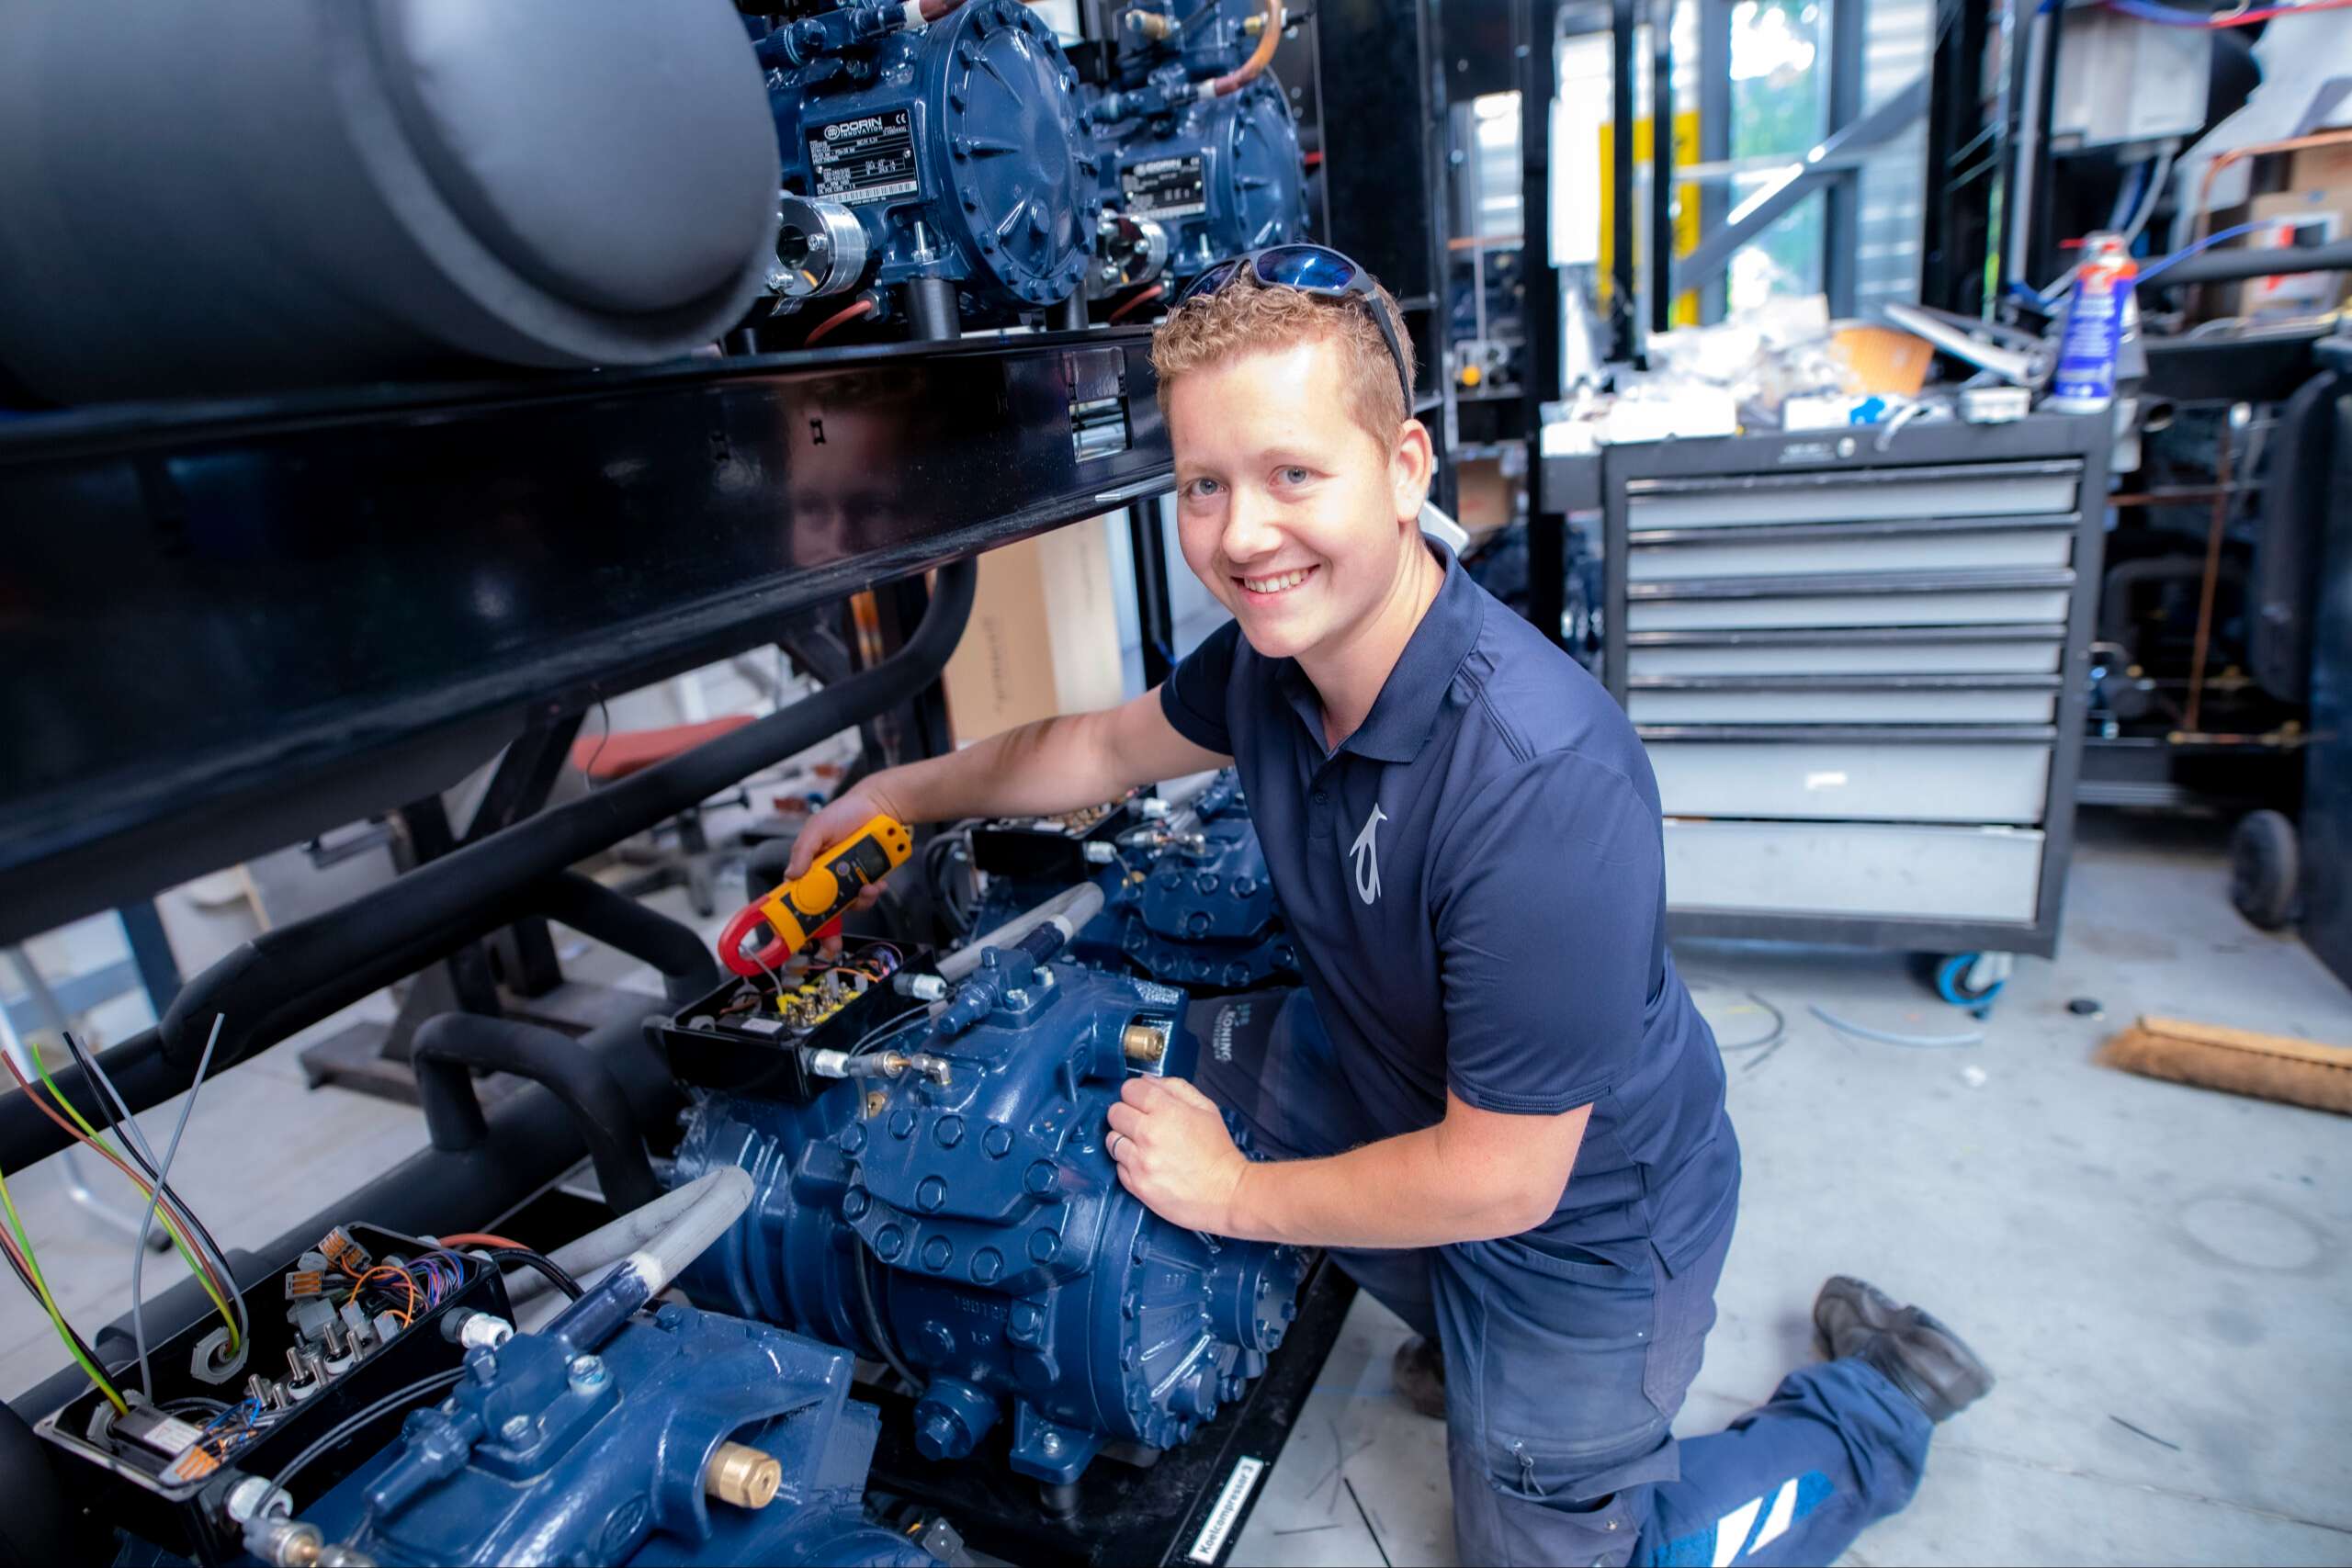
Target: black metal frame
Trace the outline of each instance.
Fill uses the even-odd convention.
[[[1517,42],[1521,51],[1520,73],[1522,176],[1522,268],[1527,283],[1523,306],[1526,338],[1523,364],[1522,432],[1531,471],[1528,523],[1528,619],[1548,638],[1560,645],[1566,604],[1567,517],[1539,473],[1544,406],[1562,397],[1562,314],[1559,276],[1551,254],[1550,107],[1556,91],[1556,39],[1558,0],[1528,0],[1515,9]]]
[[[1927,198],[1922,215],[1920,300],[1928,306],[1973,317],[1983,310],[1985,250],[1989,231],[1991,196],[2006,143],[1999,126],[1985,124],[1981,107],[1988,19],[1995,7],[1974,0],[1940,0],[1938,9],[1927,132]]]
[[[1606,686],[1622,705],[1627,698],[1630,648],[1711,643],[1891,641],[1905,628],[1627,632],[1626,607],[1639,596],[1737,598],[1821,592],[1925,592],[1968,589],[2065,587],[2070,594],[2054,722],[2049,726],[1642,726],[1644,739],[1713,741],[1814,739],[1905,744],[1961,740],[2047,742],[2052,748],[2036,914],[2031,924],[1669,908],[1668,928],[1677,934],[1767,940],[1796,940],[1905,951],[1997,951],[2047,956],[2055,952],[2066,868],[2071,859],[2088,682],[2088,651],[2100,580],[2109,424],[2105,414],[2080,418],[2038,417],[2013,424],[1916,426],[1894,432],[1814,432],[1611,446],[1604,452]],[[1805,485],[1825,478],[1903,468],[1928,478],[1987,465],[2039,462],[2078,476],[2077,510],[2062,520],[2075,536],[2071,568],[1778,578],[1710,585],[1628,583],[1628,545],[1687,536],[1683,531],[1657,530],[1629,539],[1629,504],[1634,486],[1671,489],[1677,480],[1731,478],[1758,486]],[[1934,627],[1937,640],[2048,639],[2049,626]],[[1804,537],[1843,524],[1709,530],[1711,537]],[[1956,518],[1905,526],[1978,529],[1987,519]],[[1949,689],[1900,677],[1872,681],[1881,689]],[[2052,526],[2052,517],[1995,519],[1992,525]],[[1971,677],[1966,684],[1979,688],[2005,682]]]
[[[0,623],[0,720],[21,742],[0,756],[0,941],[40,931],[257,852],[435,793],[495,752],[529,721],[576,713],[605,695],[770,639],[786,614],[1105,510],[1166,484],[1170,460],[1141,329],[761,356],[511,383],[373,389],[268,400],[119,407],[21,419],[0,426],[0,514],[45,522],[12,542],[7,570],[17,613]],[[1073,448],[1072,409],[1117,398],[1128,428],[1125,449],[1081,459]]]

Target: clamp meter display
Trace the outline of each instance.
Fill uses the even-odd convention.
[[[827,850],[808,870],[742,909],[726,925],[718,942],[718,955],[731,971],[749,977],[779,967],[855,900],[861,892],[905,863],[911,853],[911,833],[906,826],[888,815],[876,815],[849,838]],[[759,937],[768,939],[752,953],[743,950]]]

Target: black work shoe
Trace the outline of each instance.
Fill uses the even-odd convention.
[[[1996,1380],[1980,1358],[1948,1326],[1919,1308],[1900,1303],[1865,1281],[1839,1275],[1825,1281],[1813,1309],[1817,1340],[1825,1354],[1833,1359],[1856,1358],[1881,1373],[1915,1401],[1933,1421],[1942,1422],[1989,1392]]]
[[[1446,1416],[1445,1375],[1442,1347],[1435,1341],[1416,1335],[1399,1346],[1393,1363],[1393,1377],[1396,1388],[1412,1408],[1423,1416],[1441,1420]]]

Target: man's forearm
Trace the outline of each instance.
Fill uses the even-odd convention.
[[[1450,1168],[1441,1130],[1435,1126],[1376,1142],[1326,1158],[1251,1163],[1241,1175],[1232,1202],[1231,1234],[1236,1237],[1315,1247],[1401,1248],[1445,1245],[1519,1234],[1538,1222],[1522,1187],[1492,1172]]]
[[[1127,788],[1102,766],[1095,733],[1101,715],[1085,714],[1047,718],[1016,728],[953,752],[891,769],[873,781],[906,820],[929,822],[976,817],[1050,815],[1077,809],[1114,797]]]

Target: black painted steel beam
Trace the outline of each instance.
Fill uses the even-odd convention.
[[[786,614],[1115,507],[1165,484],[1170,461],[1141,330],[688,362],[659,369],[244,401],[108,407],[0,423],[0,516],[16,525],[0,571],[0,941],[15,939],[447,786],[541,717],[577,712],[599,697],[771,639]]]

